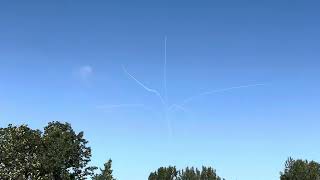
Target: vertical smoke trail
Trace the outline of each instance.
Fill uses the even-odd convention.
[[[164,78],[163,77],[164,83],[164,89],[165,103],[166,101],[164,112],[164,117],[167,122],[167,125],[169,136],[170,139],[172,135],[172,123],[169,117],[168,116],[168,110],[169,112],[168,106],[168,102],[167,85],[167,36],[165,36],[164,41],[164,70],[163,74]]]
[[[165,99],[168,104],[168,100],[167,87],[167,36],[165,36],[164,43],[164,83]]]

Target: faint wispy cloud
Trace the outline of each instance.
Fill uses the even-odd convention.
[[[86,66],[81,66],[78,70],[78,74],[82,80],[89,80],[87,79],[91,77],[93,73],[93,69],[92,66],[88,65],[84,65]]]
[[[83,82],[81,83],[87,84],[85,85],[90,85],[89,81],[92,76],[93,76],[94,70],[92,66],[88,65],[84,65],[79,67],[75,69],[74,68],[73,75],[74,77],[79,80]]]

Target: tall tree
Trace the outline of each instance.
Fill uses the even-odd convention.
[[[289,158],[286,162],[284,171],[280,173],[280,179],[283,180],[320,180],[320,164],[314,161],[310,161],[298,159],[299,160],[294,160],[291,158]]]
[[[101,170],[101,174],[97,175],[96,174],[93,178],[93,180],[117,180],[113,177],[112,172],[113,172],[112,167],[112,160],[110,159],[109,158],[108,163],[107,161],[104,165],[104,169],[99,169]]]
[[[87,167],[91,156],[91,148],[87,146],[88,141],[83,138],[83,132],[76,134],[69,123],[51,122],[44,129],[43,140],[45,156],[48,163],[44,164],[47,170],[52,171],[52,175],[56,180],[65,179],[85,179],[87,176],[92,175],[95,168],[91,167]]]

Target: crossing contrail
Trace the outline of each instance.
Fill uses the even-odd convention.
[[[159,97],[160,100],[163,105],[164,109],[164,118],[167,122],[167,126],[170,137],[172,134],[172,129],[171,125],[172,123],[168,115],[170,109],[168,107],[167,85],[167,38],[165,35],[164,44],[164,56],[163,75],[164,94],[164,98],[157,90],[150,88],[145,85],[135,77],[127,71],[127,70],[122,64],[122,68],[125,73],[139,85],[145,89],[145,90],[154,94]],[[174,108],[179,109],[185,112],[186,110],[182,107],[178,105],[176,105],[171,108]]]
[[[185,112],[187,112],[187,111],[184,106],[194,100],[200,97],[220,92],[228,91],[236,89],[253,87],[256,86],[262,86],[266,85],[261,83],[259,84],[252,84],[237,86],[226,88],[207,91],[185,98],[180,104],[171,104],[170,107],[168,102],[167,85],[167,38],[165,35],[164,42],[164,54],[163,75],[164,96],[162,96],[160,92],[154,89],[148,87],[131,74],[126,69],[122,64],[122,68],[126,75],[130,77],[132,79],[140,86],[147,91],[154,94],[155,95],[159,98],[163,106],[164,110],[164,118],[167,122],[167,126],[169,135],[170,138],[172,135],[172,124],[171,119],[167,116],[169,116],[169,112],[173,111],[178,110]],[[142,104],[121,104],[117,105],[110,105],[109,108],[124,107],[133,107],[140,106],[147,107]]]
[[[146,86],[132,75],[128,72],[124,66],[122,64],[122,68],[125,73],[131,78],[139,85],[145,89],[147,91],[153,93],[160,98],[161,101],[163,105],[166,105],[166,103],[162,96],[161,95],[157,90],[153,89],[150,88]]]
[[[176,109],[180,110],[184,112],[188,112],[185,108],[180,105],[176,104],[172,104],[169,108],[168,106],[168,110],[171,111]]]
[[[145,105],[146,104],[140,104],[136,103],[138,104],[114,104],[102,105],[96,106],[97,109],[101,109],[107,111],[109,111],[113,109],[124,108],[140,108],[150,111],[154,114],[156,114],[154,109],[150,107]]]
[[[96,107],[99,109],[110,109],[115,108],[130,107],[142,107],[146,105],[143,104],[112,104],[108,105],[101,105]]]
[[[236,89],[252,87],[257,86],[263,86],[266,84],[260,83],[258,84],[252,84],[237,86],[226,88],[219,89],[208,91],[203,92],[189,97],[183,100],[181,104],[178,104],[182,107],[186,104],[193,100],[202,96],[208,95],[220,92],[228,91]]]

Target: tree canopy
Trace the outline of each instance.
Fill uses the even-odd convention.
[[[91,155],[91,149],[87,145],[88,141],[83,138],[83,132],[76,134],[68,123],[50,122],[44,129],[43,133],[39,130],[31,130],[27,125],[16,126],[10,125],[6,128],[0,128],[0,173],[1,179],[48,179],[61,180],[84,179],[93,174],[94,167],[88,166]]]
[[[202,167],[202,170],[192,167],[187,167],[184,169],[180,170],[176,170],[176,167],[168,166],[170,167],[160,167],[157,171],[153,172],[149,175],[149,180],[219,180],[223,179],[218,176],[217,175],[215,170],[211,167]]]
[[[314,161],[303,160],[299,159],[298,160],[294,160],[291,158],[289,158],[286,162],[284,171],[280,173],[280,180],[320,180],[320,164]]]
[[[99,169],[101,170],[101,174],[96,174],[93,178],[93,180],[115,180],[115,179],[112,174],[113,170],[112,169],[112,160],[110,159],[109,158],[108,163],[107,161],[104,165],[104,169]]]
[[[160,167],[157,171],[153,172],[150,174],[148,179],[151,180],[159,180],[163,179],[168,180],[175,180],[177,178],[178,172],[176,169],[176,167],[168,166],[170,167]]]

